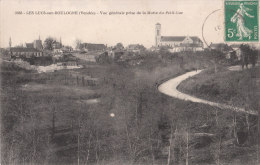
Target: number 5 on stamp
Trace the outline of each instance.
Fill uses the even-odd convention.
[[[225,10],[224,8],[225,16],[225,39],[226,41],[235,42],[252,42],[259,41],[259,25],[258,4],[259,6],[258,0],[225,0],[224,4]]]

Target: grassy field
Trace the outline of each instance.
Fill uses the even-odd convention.
[[[235,105],[239,107],[255,109],[254,107],[251,107],[254,100],[252,94],[260,92],[255,83],[256,79],[260,77],[259,73],[260,67],[257,67],[253,69],[246,69],[242,71],[230,71],[226,68],[219,68],[217,73],[214,72],[214,69],[210,69],[206,70],[199,74],[186,80],[180,84],[179,89],[184,92],[204,99],[226,104]]]

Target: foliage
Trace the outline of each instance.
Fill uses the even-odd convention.
[[[76,39],[75,42],[75,46],[76,44],[75,48],[80,50],[81,49],[83,48],[82,41],[80,39]]]
[[[44,49],[49,50],[53,50],[53,45],[55,41],[56,40],[52,37],[49,37],[45,39],[44,44]]]
[[[240,47],[242,54],[242,68],[244,64],[246,65],[250,63],[251,63],[254,67],[257,62],[258,54],[258,50],[254,49],[247,44],[241,44]]]
[[[119,50],[123,50],[124,48],[123,44],[121,43],[117,43],[114,47],[114,49]]]
[[[30,65],[34,65],[45,66],[53,64],[53,61],[51,56],[41,56],[39,57],[33,56],[29,58],[23,57],[22,56],[22,60],[26,61],[30,63]]]

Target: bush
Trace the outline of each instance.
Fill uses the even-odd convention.
[[[53,61],[51,56],[45,56],[37,57],[33,56],[30,58],[22,57],[22,60],[28,62],[29,62],[30,65],[34,65],[45,66],[53,64]]]

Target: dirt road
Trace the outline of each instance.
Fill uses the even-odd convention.
[[[234,111],[246,113],[254,115],[257,115],[257,112],[250,110],[245,110],[244,108],[234,107],[229,105],[217,103],[202,99],[183,93],[177,90],[178,85],[183,81],[188,78],[200,73],[203,70],[197,70],[199,71],[194,71],[188,72],[184,74],[169,80],[161,84],[158,88],[159,91],[169,96],[183,100],[190,101],[192,102],[205,104],[217,107],[222,109],[226,109]]]

